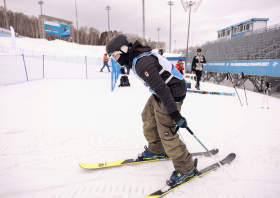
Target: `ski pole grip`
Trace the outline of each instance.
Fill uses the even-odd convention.
[[[192,136],[194,134],[189,127],[186,127],[186,128],[189,132]]]

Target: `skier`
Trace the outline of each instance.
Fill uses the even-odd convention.
[[[106,53],[105,53],[103,58],[103,62],[104,64],[101,70],[99,71],[102,72],[103,72],[104,67],[107,66],[109,73],[110,71],[108,63],[108,58]]]
[[[192,75],[195,71],[196,77],[196,84],[195,88],[198,90],[200,90],[200,82],[202,74],[203,67],[203,63],[204,64],[206,63],[206,59],[205,59],[204,55],[201,54],[201,50],[199,47],[197,50],[197,54],[198,55],[194,56],[192,63]]]
[[[185,80],[178,70],[167,60],[158,54],[153,52],[149,46],[144,46],[137,40],[133,45],[129,38],[122,34],[117,34],[107,43],[106,48],[109,57],[113,57],[121,66],[128,65],[132,69],[138,79],[143,82],[146,87],[149,87],[151,92],[153,93],[148,100],[142,113],[143,129],[144,135],[148,143],[148,145],[139,157],[144,159],[159,158],[164,158],[168,156],[172,159],[175,170],[169,179],[176,184],[187,178],[191,178],[195,176],[195,169],[191,154],[188,151],[185,144],[180,139],[178,134],[173,135],[176,125],[182,128],[187,128],[187,121],[180,113],[181,108],[187,91]]]

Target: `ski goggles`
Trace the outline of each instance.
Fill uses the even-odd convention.
[[[112,53],[111,56],[116,62],[119,58],[118,54],[119,55],[123,53],[119,51],[116,51]]]

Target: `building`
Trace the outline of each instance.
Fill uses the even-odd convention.
[[[266,28],[267,26],[267,21],[270,19],[266,18],[253,18],[239,23],[222,29],[217,31],[218,35],[217,39],[219,40],[224,39],[234,39],[241,36],[253,33],[253,31],[258,30],[256,29]]]

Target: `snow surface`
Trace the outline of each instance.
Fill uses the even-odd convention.
[[[16,48],[21,49],[25,49],[19,54],[37,55],[46,54],[50,55],[52,54],[58,56],[58,55],[79,56],[84,56],[103,57],[104,53],[106,53],[105,48],[105,46],[99,46],[81,45],[74,43],[72,43],[57,39],[52,41],[49,41],[45,39],[35,39],[26,37],[24,38],[16,38]],[[11,38],[5,37],[0,37],[0,47],[10,47],[10,42]],[[1,50],[6,51],[3,53],[8,53],[9,49],[0,49],[1,52]]]
[[[171,161],[154,162],[135,165],[130,165],[99,170],[85,170],[79,167],[79,162],[94,163],[133,158],[143,151],[143,147],[147,143],[143,135],[142,128],[141,113],[150,93],[133,75],[128,76],[132,87],[116,88],[114,92],[110,92],[110,73],[99,73],[100,79],[47,79],[0,87],[0,197],[6,198],[55,197],[127,198],[138,198],[147,196],[157,190],[162,188],[174,169]],[[215,157],[220,160],[233,151],[238,155],[233,162],[225,167],[234,178],[230,178],[224,170],[220,169],[180,187],[164,197],[188,197],[192,198],[219,197],[279,197],[280,191],[280,153],[279,144],[280,136],[279,122],[280,99],[269,97],[269,109],[262,109],[263,98],[261,94],[247,91],[249,105],[245,105],[245,96],[243,89],[237,89],[244,106],[241,106],[237,97],[212,95],[205,95],[188,93],[182,108],[182,115],[186,117],[190,128],[208,149],[219,148],[220,152]],[[180,129],[181,133],[190,152],[204,151],[201,146],[186,130]],[[211,91],[235,92],[233,88],[210,84],[202,83],[201,89]],[[215,162],[212,158],[200,157],[198,161],[198,168],[201,169]]]
[[[46,62],[45,80],[37,80],[43,77],[40,60],[35,60],[27,57],[26,64],[32,81],[26,82],[23,69],[22,62],[16,59],[14,63],[4,60],[9,63],[6,80],[17,84],[0,87],[0,197],[7,198],[56,197],[125,198],[138,198],[147,196],[157,190],[162,189],[174,169],[171,161],[155,162],[96,170],[85,170],[79,167],[80,162],[94,163],[134,158],[143,151],[146,144],[142,129],[141,113],[150,94],[148,90],[132,75],[128,76],[132,87],[116,87],[114,92],[111,92],[111,74],[107,72],[101,73],[97,71],[102,67],[97,64],[90,68],[89,79],[85,79],[85,67],[80,64],[73,65],[55,62]],[[182,115],[186,117],[190,128],[208,149],[217,148],[221,151],[214,157],[220,160],[232,152],[237,153],[237,157],[230,165],[224,166],[234,178],[231,178],[222,168],[177,189],[164,197],[188,197],[193,198],[218,197],[279,197],[280,191],[280,141],[279,117],[280,103],[279,99],[268,97],[269,109],[261,108],[263,103],[263,95],[258,93],[246,91],[249,105],[246,105],[244,91],[237,89],[244,106],[241,106],[237,97],[188,93],[182,108]],[[25,38],[16,40],[18,49],[44,51],[50,53],[62,53],[83,56],[90,54],[98,57],[102,56],[105,50],[104,46],[99,47],[78,45],[57,40],[53,41]],[[201,145],[185,130],[181,129],[181,133],[190,152],[204,151]],[[205,83],[201,83],[201,89],[208,91],[235,92],[234,88]],[[216,162],[211,158],[199,157],[197,168],[201,169]],[[9,46],[10,41],[0,37],[1,46]],[[75,78],[73,79],[49,79],[51,78]],[[1,64],[4,59],[1,55]]]

